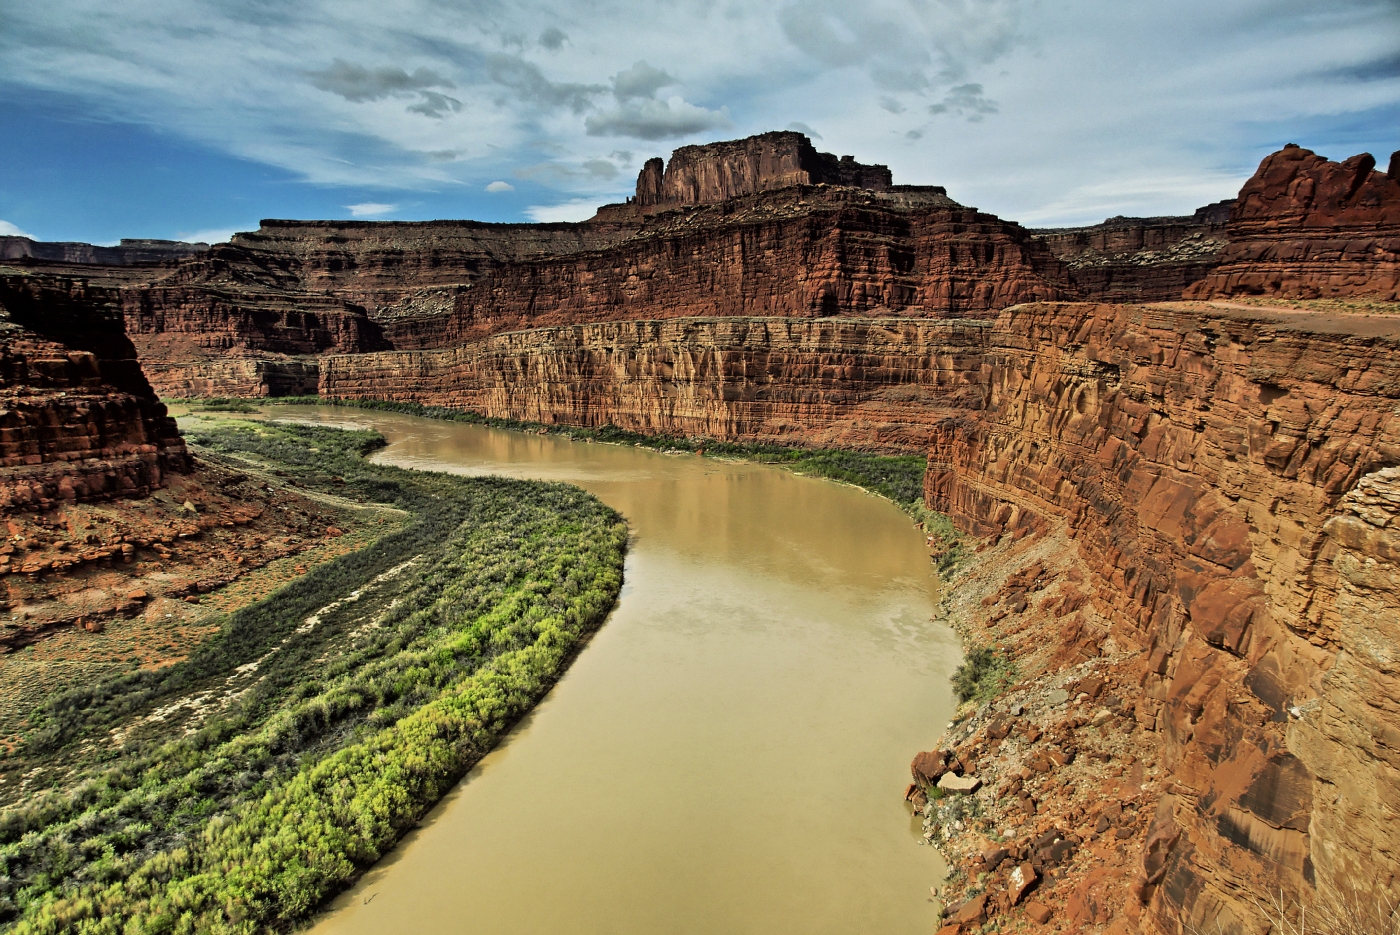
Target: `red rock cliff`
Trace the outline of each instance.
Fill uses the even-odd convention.
[[[463,347],[327,358],[322,369],[322,393],[465,406],[493,416],[681,433],[930,453],[926,501],[975,534],[1049,536],[1079,582],[1052,604],[1022,601],[1008,618],[1028,654],[1053,645],[1059,664],[1094,663],[1108,646],[1122,662],[1102,662],[1104,676],[1128,684],[1129,744],[1159,759],[1171,782],[1132,787],[1148,818],[1117,836],[1128,871],[1093,875],[1077,864],[1056,871],[1063,911],[1079,924],[1122,918],[1134,928],[1173,933],[1183,924],[1243,933],[1260,921],[1249,892],[1384,887],[1399,871],[1400,758],[1388,738],[1400,735],[1400,712],[1385,700],[1400,692],[1394,658],[1400,634],[1400,553],[1388,531],[1400,506],[1400,426],[1393,403],[1400,394],[1400,324],[1342,317],[1237,315],[1187,307],[1038,304],[1010,308],[993,323],[898,320],[689,319],[578,325],[499,335]],[[1068,765],[1057,796],[1095,787]],[[989,894],[1008,886],[1005,867],[985,880]],[[1067,744],[1082,723],[1063,725]]]
[[[830,153],[819,153],[804,134],[781,130],[732,141],[682,147],[674,151],[666,167],[659,158],[648,160],[638,178],[634,203],[643,208],[712,204],[749,194],[799,185],[830,184],[880,190],[891,188],[892,176],[887,166],[859,164],[849,155],[839,159]]]
[[[1191,216],[1143,218],[1115,217],[1092,227],[1032,230],[1032,236],[1045,243],[1053,255],[1065,264],[1071,281],[1079,298],[1100,301],[1141,302],[1180,299],[1186,287],[1205,278],[1220,263],[1220,255],[1227,243],[1226,222],[1233,202],[1223,202],[1200,208]]]
[[[803,186],[734,199],[723,204],[652,216],[630,237],[603,249],[503,263],[459,292],[449,315],[406,316],[384,321],[385,335],[396,348],[449,346],[494,333],[551,324],[708,315],[819,317],[836,315],[987,316],[1008,305],[1027,300],[1071,297],[1074,293],[1061,264],[1021,227],[956,204],[945,196],[921,194],[901,200],[881,193]]]
[[[109,499],[115,496],[143,496],[163,484],[168,472],[188,472],[191,462],[174,423],[156,399],[138,364],[134,347],[126,338],[116,294],[63,279],[0,276],[0,396],[4,396],[0,420],[0,509],[46,509],[56,501]]]
[[[1342,296],[1369,296],[1389,300],[1400,299],[1400,158],[1393,154],[1388,172],[1376,171],[1374,157],[1364,153],[1337,164],[1293,144],[1265,158],[1241,192],[1228,226],[1231,243],[1223,253],[1220,265],[1209,277],[1189,289],[1188,298],[1258,295],[1303,298]]]

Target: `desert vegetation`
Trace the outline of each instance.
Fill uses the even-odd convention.
[[[290,929],[392,846],[547,689],[612,605],[619,590],[626,529],[618,515],[569,485],[415,472],[367,463],[361,456],[384,442],[377,434],[315,427],[216,420],[204,422],[189,435],[195,445],[290,478],[306,488],[389,504],[410,514],[412,521],[367,547],[321,565],[257,603],[226,615],[215,635],[178,664],[80,685],[49,699],[0,770],[22,770],[31,788],[23,803],[0,812],[0,922],[19,932],[251,932]]]
[[[928,459],[921,455],[886,455],[842,449],[819,449],[763,443],[723,441],[710,438],[638,433],[611,425],[596,428],[562,425],[551,425],[485,416],[472,411],[400,401],[368,399],[345,399],[310,396],[270,399],[278,404],[341,406],[398,413],[497,428],[555,435],[578,440],[630,445],[660,451],[680,451],[781,465],[806,474],[853,484],[892,501],[921,522],[934,524],[939,537],[951,543],[957,534],[946,517],[923,509],[923,481]]]

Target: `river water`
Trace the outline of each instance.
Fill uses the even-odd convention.
[[[929,890],[944,870],[934,849],[918,845],[918,825],[901,799],[912,753],[928,747],[953,710],[948,675],[960,656],[953,632],[930,620],[937,584],[921,534],[895,506],[856,489],[771,467],[673,455],[366,411],[267,406],[271,417],[377,428],[390,442],[375,460],[412,468],[566,481],[584,487],[624,514],[632,531],[621,599],[607,621],[544,701],[392,852],[316,921],[316,935],[479,933],[486,935],[661,935],[665,933],[926,933],[938,926]]]

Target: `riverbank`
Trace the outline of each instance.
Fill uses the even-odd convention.
[[[391,400],[305,396],[250,399],[232,398],[163,400],[172,407],[190,407],[192,411],[253,413],[266,404],[338,407],[404,414],[437,420],[571,439],[575,441],[632,446],[660,452],[691,453],[699,456],[776,465],[802,474],[850,484],[894,503],[937,543],[934,559],[940,575],[948,574],[967,556],[962,538],[947,516],[924,507],[924,481],[928,459],[922,455],[889,455],[846,449],[825,449],[639,433],[609,425],[597,428],[559,424],[548,424],[485,416],[474,411]]]
[[[945,517],[922,507],[924,459],[640,435],[611,428],[589,429],[488,419],[470,412],[383,401],[330,401],[307,398],[296,403],[392,412],[585,441],[772,464],[853,484],[896,503],[946,544],[934,556],[947,585],[936,614],[957,633],[968,659],[986,658],[985,667],[965,666],[959,716],[929,752],[914,758],[914,782],[906,796],[920,815],[924,840],[941,851],[951,871],[938,892],[950,925],[964,932],[983,926],[1110,924],[1120,914],[1135,881],[1161,780],[1152,733],[1138,723],[1140,653],[1120,651],[1089,600],[1088,585],[1073,559],[1076,550],[1064,530],[1051,526],[982,543],[974,554]],[[970,794],[938,787],[946,773],[945,787],[977,786]]]
[[[432,474],[373,464],[361,457],[383,442],[374,433],[214,419],[188,431],[194,446],[243,463],[247,473],[286,478],[306,491],[385,504],[412,517],[405,527],[311,570],[266,598],[217,621],[217,633],[178,664],[76,687],[46,703],[2,768],[51,773],[50,788],[0,817],[0,920],[19,932],[148,930],[181,923],[195,930],[258,931],[292,928],[386,852],[546,692],[613,605],[619,592],[626,530],[617,514],[577,488],[561,484]]]
[[[1096,612],[1073,546],[1063,529],[1050,529],[986,542],[947,585],[936,613],[957,631],[970,659],[983,649],[1013,675],[1010,684],[982,684],[983,691],[964,699],[954,720],[928,751],[918,754],[910,765],[914,781],[905,794],[923,821],[924,839],[943,853],[951,872],[938,894],[945,906],[943,935],[980,931],[1066,931],[1097,927],[1124,932],[1143,887],[1157,883],[1142,876],[1170,832],[1154,824],[1162,791],[1170,784],[1139,702],[1143,653],[1118,647],[1108,622]]]

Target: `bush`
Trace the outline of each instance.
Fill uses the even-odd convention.
[[[291,929],[383,854],[540,698],[612,606],[620,588],[626,528],[616,513],[579,489],[560,484],[415,472],[367,463],[360,455],[384,442],[376,433],[277,424],[217,423],[201,425],[190,439],[203,447],[262,461],[304,484],[378,500],[409,511],[414,521],[371,546],[318,567],[266,599],[228,616],[217,635],[184,662],[163,670],[122,676],[55,697],[39,714],[22,751],[26,765],[63,763],[75,780],[0,814],[0,926],[13,921],[15,932],[249,932]],[[146,721],[149,712],[208,691],[223,699],[204,720]],[[108,737],[113,728],[135,733],[114,754]]]
[[[976,647],[968,652],[963,663],[958,666],[951,678],[959,702],[977,701],[982,702],[989,700],[1007,689],[1015,682],[1016,670],[1014,663],[1010,658],[988,647]]]

